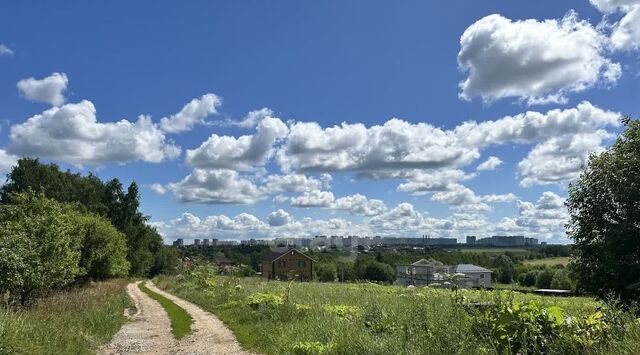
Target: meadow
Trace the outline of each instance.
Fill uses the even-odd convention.
[[[102,344],[107,343],[127,320],[123,311],[132,305],[125,291],[127,280],[118,280],[106,281],[55,293],[49,297],[36,300],[30,308],[22,309],[0,308],[0,354],[92,354]]]
[[[549,258],[535,259],[529,260],[525,260],[524,259],[523,264],[527,265],[540,266],[548,266],[552,267],[553,266],[560,265],[567,266],[570,260],[570,257],[551,257]]]
[[[242,278],[213,276],[205,267],[177,276],[160,276],[155,279],[157,286],[195,303],[217,315],[232,329],[243,346],[251,351],[268,354],[499,354],[517,353],[584,354],[637,354],[640,349],[640,321],[614,307],[590,298],[566,298],[544,297],[507,291],[457,291],[426,288],[406,288],[368,283],[310,283],[266,281],[256,278]]]

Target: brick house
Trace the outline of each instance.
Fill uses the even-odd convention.
[[[305,254],[296,249],[290,249],[282,251],[274,251],[262,257],[261,264],[261,269],[263,277],[267,279],[276,279],[283,280],[298,279],[302,281],[308,281],[312,279],[313,271],[313,264],[315,261]]]

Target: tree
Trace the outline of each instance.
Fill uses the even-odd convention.
[[[18,297],[24,305],[31,297],[46,293],[49,289],[61,287],[72,282],[81,272],[79,265],[81,240],[74,235],[74,228],[64,206],[33,191],[11,195],[12,204],[0,205],[0,293],[9,292],[11,296]]]
[[[609,149],[599,154],[592,155],[577,181],[569,186],[569,197],[566,203],[570,214],[570,221],[567,228],[568,236],[574,240],[572,269],[576,274],[579,284],[584,290],[593,292],[602,297],[612,292],[625,301],[640,299],[640,264],[638,260],[640,253],[640,189],[640,121],[627,118],[623,120],[626,129]]]
[[[376,261],[374,261],[367,265],[365,269],[364,278],[368,280],[374,281],[387,282],[393,282],[395,279],[395,274],[393,269],[390,265]]]
[[[554,270],[550,268],[545,268],[542,272],[538,274],[536,281],[536,287],[542,289],[547,289],[551,288],[551,284],[555,274]]]
[[[156,270],[161,270],[172,267],[165,264],[171,260],[164,255],[162,238],[155,229],[147,225],[148,218],[139,211],[140,199],[138,185],[133,181],[125,193],[122,184],[117,178],[104,182],[92,174],[85,176],[68,172],[61,172],[56,164],[42,164],[36,159],[23,158],[19,160],[17,164],[8,175],[7,183],[0,190],[0,202],[6,204],[11,202],[11,194],[33,190],[47,197],[63,203],[76,203],[79,210],[92,213],[109,220],[117,230],[126,235],[127,259],[130,264],[131,275],[138,276],[146,276],[153,275]]]
[[[335,280],[336,276],[336,265],[332,263],[318,263],[315,268],[316,274],[319,281],[324,282],[331,282]]]
[[[70,215],[70,221],[75,228],[74,235],[81,240],[81,254],[79,265],[85,277],[96,279],[103,279],[113,277],[124,277],[128,275],[130,264],[127,260],[127,252],[126,239],[125,235],[121,233],[106,219],[93,215],[84,215],[77,213]]]
[[[496,268],[496,275],[497,281],[501,283],[508,284],[512,282],[514,277],[514,264],[511,258],[503,254],[501,254],[496,257],[494,261],[494,265]]]
[[[574,286],[573,283],[569,277],[568,272],[565,270],[556,270],[552,279],[550,285],[552,289],[567,289],[571,290]]]

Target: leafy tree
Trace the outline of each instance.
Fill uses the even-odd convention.
[[[126,258],[127,254],[126,237],[116,229],[113,226],[110,222],[100,217],[93,215],[82,215],[75,213],[70,220],[75,228],[74,235],[81,240],[81,256],[79,265],[85,277],[97,279],[102,279],[112,277],[123,277],[128,275],[130,265]]]
[[[315,266],[315,270],[318,280],[324,282],[330,282],[335,280],[336,276],[336,265],[332,263],[319,263]]]
[[[393,282],[395,279],[395,275],[394,270],[392,266],[388,264],[375,261],[367,265],[365,269],[364,278],[368,280],[374,281],[387,282]]]
[[[74,228],[68,215],[69,210],[60,204],[33,192],[11,195],[12,204],[0,205],[0,293],[8,291],[11,295],[19,297],[24,305],[31,297],[46,293],[49,289],[61,287],[72,282],[81,272],[79,265],[80,253],[80,240],[74,234]]]
[[[498,282],[502,283],[507,284],[512,282],[514,277],[514,264],[511,258],[505,254],[501,254],[496,257],[494,261],[494,266],[496,269],[496,277]]]
[[[536,286],[537,288],[546,289],[551,288],[551,284],[553,279],[556,272],[553,269],[549,268],[545,268],[542,272],[538,274],[536,281]]]
[[[524,274],[519,276],[522,276],[522,280],[520,281],[520,285],[529,287],[537,285],[536,284],[537,277],[539,273],[540,272],[533,270],[531,270]]]
[[[627,128],[607,151],[592,156],[577,181],[569,186],[569,197],[566,203],[570,214],[570,222],[567,228],[568,236],[574,240],[573,250],[574,254],[572,269],[576,274],[581,287],[600,296],[613,292],[626,301],[640,299],[640,222],[640,155],[640,121],[627,118],[622,121]]]
[[[42,193],[47,197],[63,203],[76,203],[80,210],[93,213],[106,218],[114,225],[116,229],[126,235],[127,253],[127,259],[130,264],[130,274],[137,276],[146,276],[160,270],[172,267],[163,263],[172,260],[164,255],[162,238],[155,229],[147,225],[148,217],[143,215],[139,210],[139,189],[136,183],[132,182],[125,193],[121,182],[117,179],[113,179],[105,183],[92,174],[84,177],[70,172],[61,172],[56,164],[42,164],[36,159],[25,159],[19,159],[17,164],[8,175],[7,183],[0,190],[0,203],[11,203],[11,194],[31,190]]]
[[[557,270],[554,274],[550,285],[552,289],[573,289],[574,286],[573,283],[569,277],[568,272],[564,270]]]

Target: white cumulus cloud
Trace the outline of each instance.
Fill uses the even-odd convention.
[[[502,164],[504,162],[499,158],[494,156],[490,156],[487,160],[478,165],[477,170],[482,171],[489,171],[494,170]]]
[[[151,120],[148,116],[140,116],[136,122],[124,120],[102,123],[97,121],[95,106],[89,101],[84,100],[78,103],[68,104],[58,107],[53,107],[18,124],[11,126],[9,150],[12,154],[54,159],[77,165],[96,165],[112,162],[122,163],[132,161],[158,162],[176,158],[180,155],[181,149],[166,139],[164,134]]]
[[[39,102],[49,103],[53,106],[59,106],[65,103],[65,99],[63,92],[67,89],[68,79],[65,73],[54,73],[49,76],[42,79],[29,78],[20,80],[17,84],[17,88],[22,95],[29,100]]]
[[[564,18],[539,21],[534,19],[522,20],[512,20],[497,14],[487,16],[479,20],[466,29],[460,40],[461,49],[457,55],[460,69],[469,74],[460,84],[461,91],[460,97],[467,100],[480,95],[486,102],[508,97],[520,98],[530,104],[567,103],[566,94],[585,90],[599,84],[610,85],[616,82],[621,74],[621,65],[606,57],[608,38],[588,22],[579,19],[574,12],[570,12]]]
[[[206,118],[213,114],[217,113],[217,109],[222,103],[222,99],[216,95],[211,93],[209,93],[197,98],[193,99],[182,108],[180,112],[170,116],[161,118],[160,122],[160,126],[163,131],[170,133],[178,133],[191,130],[196,124],[201,124],[205,123]]]

